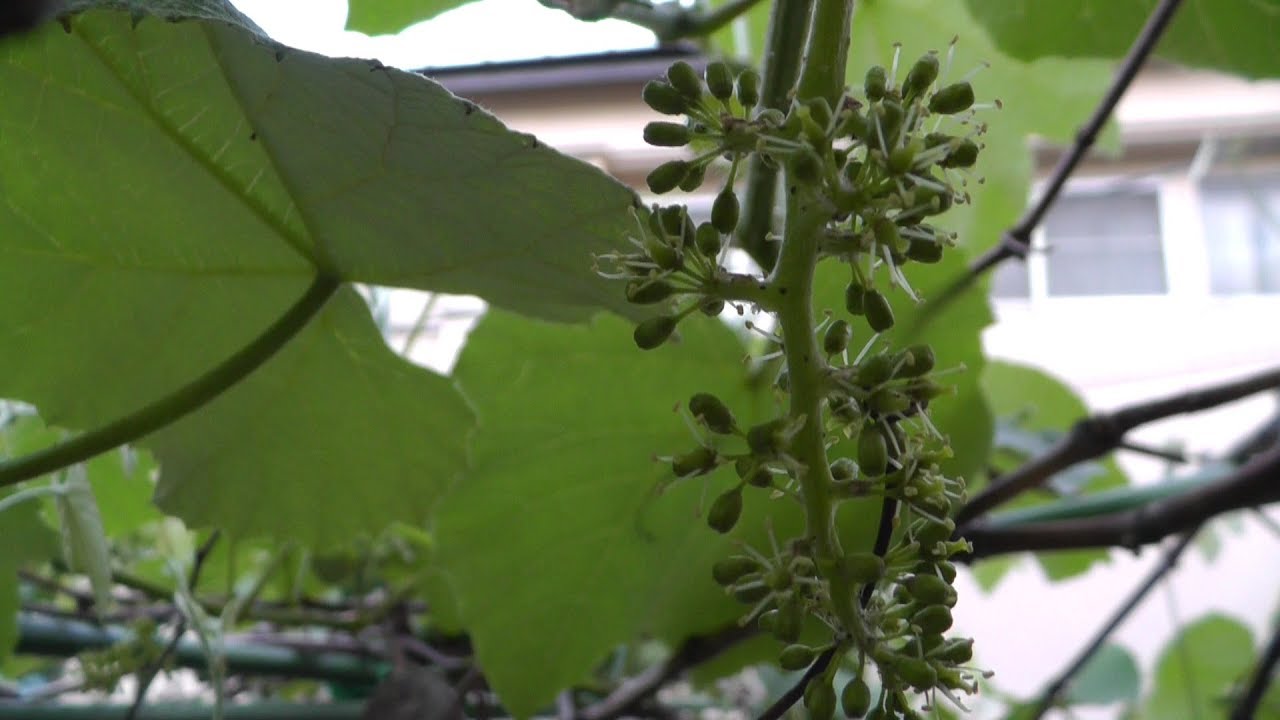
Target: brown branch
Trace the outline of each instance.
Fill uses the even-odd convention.
[[[1181,0],[1163,0],[1152,11],[1117,72],[1105,95],[1088,120],[1076,134],[1073,144],[1059,160],[1038,200],[1013,227],[1006,231],[998,244],[974,262],[968,274],[975,278],[1004,260],[1012,257],[1025,258],[1031,241],[1031,234],[1048,213],[1068,180],[1095,142],[1109,118],[1154,49],[1181,4]]]
[[[1059,160],[1048,180],[1046,187],[1037,200],[1014,225],[1005,231],[997,244],[973,262],[966,273],[946,287],[927,303],[915,322],[917,328],[926,325],[954,301],[972,287],[983,274],[1005,260],[1016,257],[1022,259],[1028,254],[1032,233],[1053,206],[1066,183],[1095,142],[1105,124],[1157,44],[1182,0],[1163,0],[1152,12],[1123,61],[1106,93],[1088,120],[1077,132],[1073,143]]]
[[[684,672],[713,658],[726,650],[755,635],[756,629],[735,624],[710,635],[692,637],[686,640],[674,654],[664,662],[653,666],[644,672],[623,682],[606,698],[579,711],[577,715],[578,720],[611,720],[629,712],[655,693],[664,685],[680,677]]]
[[[1155,587],[1161,579],[1175,568],[1178,560],[1196,535],[1197,528],[1183,534],[1176,543],[1166,551],[1161,561],[1113,614],[1088,644],[1043,692],[1029,720],[1038,720],[1053,707],[1061,693],[1099,650],[1114,631]]]
[[[1280,501],[1280,445],[1255,455],[1237,469],[1219,480],[1131,511],[1092,517],[997,528],[987,527],[981,522],[969,523],[963,536],[972,543],[974,550],[969,560],[1014,552],[1077,549],[1119,546],[1134,549],[1173,534],[1189,530],[1222,513]]]
[[[956,520],[964,536],[971,534],[968,527],[977,518],[999,505],[1026,491],[1042,485],[1057,473],[1075,465],[1105,455],[1120,446],[1128,432],[1141,425],[1176,415],[1208,409],[1280,386],[1280,367],[1238,380],[1135,405],[1113,413],[1100,413],[1077,422],[1070,432],[1042,454],[1015,470],[994,480],[958,512]]]
[[[1231,715],[1231,720],[1250,720],[1254,718],[1265,693],[1273,679],[1276,667],[1280,660],[1280,625],[1278,625],[1251,678],[1245,692],[1235,706]]]
[[[786,692],[759,716],[758,720],[778,720],[797,702],[802,698],[808,685],[812,680],[825,671],[834,658],[837,646],[832,646],[821,653],[806,671],[799,681]]]

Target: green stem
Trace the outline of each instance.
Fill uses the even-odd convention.
[[[792,441],[789,452],[803,467],[799,479],[803,492],[808,537],[814,542],[814,561],[829,583],[833,610],[843,626],[863,644],[865,634],[856,605],[855,587],[840,569],[840,551],[834,527],[834,505],[831,493],[833,482],[826,450],[823,404],[829,367],[814,331],[813,284],[822,230],[830,213],[820,189],[800,184],[788,204],[784,240],[778,262],[770,281],[784,299],[778,309],[778,319],[784,341],[784,353],[790,378],[791,405],[789,414],[794,418],[805,418],[804,424]]]
[[[20,489],[0,499],[0,514],[9,509],[26,501],[60,494],[64,491],[61,485],[43,485]]]
[[[785,111],[789,108],[790,96],[799,72],[801,52],[805,40],[812,2],[808,0],[775,0],[771,14],[762,68],[761,107]],[[777,259],[777,245],[768,240],[773,224],[776,199],[778,172],[775,166],[764,163],[758,155],[752,155],[748,166],[747,181],[743,204],[744,210],[738,229],[739,244],[766,272],[772,270]]]
[[[835,109],[842,93],[850,43],[850,32],[854,0],[817,0],[805,52],[804,62],[796,95],[804,99],[823,97]]]
[[[165,397],[142,408],[133,414],[64,442],[27,455],[0,463],[0,487],[5,487],[83,462],[105,451],[137,440],[177,420],[208,403],[242,380],[268,360],[298,333],[324,306],[341,284],[339,278],[322,274],[315,278],[303,296],[257,338],[202,376]]]

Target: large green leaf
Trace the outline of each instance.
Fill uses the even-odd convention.
[[[1065,383],[1038,369],[1002,361],[991,361],[982,378],[983,386],[997,416],[1026,431],[1064,431],[1089,414],[1087,407]],[[1104,550],[1082,550],[1036,554],[1036,559],[1049,578],[1055,581],[1083,574],[1096,563],[1105,561],[1109,554]],[[1127,480],[1112,458],[1091,464],[1095,471],[1078,489],[1084,492],[1101,490],[1127,484]],[[1008,507],[1019,507],[1049,501],[1051,496],[1028,493]],[[1029,458],[1019,454],[1011,466],[1000,469],[1007,470]]]
[[[1063,699],[1069,704],[1099,705],[1131,701],[1137,698],[1140,687],[1140,676],[1136,662],[1130,653],[1119,645],[1107,644],[1100,648],[1067,687]]]
[[[0,346],[23,349],[0,356],[0,395],[34,402],[49,423],[85,429],[108,423],[184,385],[250,341],[300,296],[320,267],[347,280],[483,295],[492,302],[551,319],[581,319],[597,308],[622,308],[621,296],[590,272],[590,251],[614,245],[634,195],[598,171],[539,145],[421,77],[357,60],[335,60],[275,46],[225,3],[214,0],[173,0],[165,3],[79,2],[65,32],[56,25],[0,46],[0,192],[0,225]],[[432,494],[461,468],[469,414],[448,381],[407,365],[384,348],[358,296],[344,289],[286,351],[213,406],[149,440],[167,467],[161,490],[165,505],[190,520],[317,541],[420,517]]]
[[[1117,1],[1113,0],[966,0],[971,12],[986,26],[1005,53],[1027,60],[1051,56],[1118,58],[1127,52],[1158,0]],[[1280,55],[1276,51],[1276,38],[1280,36],[1280,0],[1186,0],[1157,48],[1158,55],[1187,65],[1217,69],[1252,77],[1264,77],[1280,75]]]
[[[442,13],[473,1],[474,0],[349,0],[346,28],[371,35],[397,33],[413,24],[428,20]]]
[[[1154,688],[1144,707],[1144,717],[1153,720],[1178,717],[1197,718],[1225,717],[1229,703],[1225,700],[1233,683],[1248,672],[1254,656],[1253,640],[1249,630],[1238,621],[1221,615],[1210,615],[1181,628],[1181,632],[1170,640],[1157,663]]]
[[[481,418],[472,471],[443,502],[436,518],[440,568],[488,677],[513,713],[527,716],[568,685],[583,681],[612,648],[645,632],[674,644],[690,635],[710,633],[734,622],[743,611],[709,578],[712,562],[731,552],[732,542],[708,529],[702,515],[714,496],[734,482],[732,470],[724,469],[708,478],[684,481],[659,494],[656,489],[671,476],[669,466],[653,457],[686,451],[695,443],[673,408],[697,391],[713,392],[729,404],[743,424],[773,416],[776,409],[767,389],[750,387],[742,369],[742,346],[723,325],[701,317],[682,324],[682,340],[648,353],[635,349],[628,324],[604,316],[588,327],[547,325],[491,312],[471,336],[456,373]],[[762,514],[767,510],[778,538],[794,537],[801,521],[798,505],[748,488],[745,514],[732,536],[769,551]],[[869,547],[879,503],[853,506],[842,518],[847,548]],[[519,582],[512,582],[512,568],[519,568]]]

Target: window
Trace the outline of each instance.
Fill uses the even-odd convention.
[[[1201,191],[1205,238],[1208,247],[1211,291],[1216,294],[1280,293],[1280,176],[1241,176],[1237,175],[1206,179]]]
[[[1125,189],[1106,193],[1060,197],[1044,222],[1044,238],[1048,246],[1047,267],[1047,289],[1050,296],[1121,295],[1156,294],[1165,293],[1166,283],[1157,194],[1153,191]]]

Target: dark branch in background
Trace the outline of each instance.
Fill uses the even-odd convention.
[[[575,0],[538,0],[545,6],[563,11],[581,21],[592,22],[608,18],[620,19],[645,28],[653,32],[659,41],[665,43],[689,37],[706,36],[722,28],[758,4],[761,0],[731,0],[709,11],[701,8],[690,9],[675,3],[654,4],[645,0],[596,0],[588,3]]]
[[[1183,464],[1190,462],[1190,459],[1184,451],[1155,447],[1127,440],[1123,440],[1117,444],[1117,450],[1123,450],[1158,459],[1162,459],[1172,463]]]
[[[1028,252],[1033,232],[1055,203],[1066,183],[1090,149],[1121,99],[1155,48],[1178,8],[1182,0],[1162,0],[1153,10],[1123,61],[1106,93],[1088,120],[1077,132],[1073,143],[1058,161],[1036,203],[1028,209],[1015,225],[1005,231],[997,244],[973,262],[965,275],[946,288],[930,301],[921,314],[918,325],[926,323],[972,286],[981,275],[1005,260],[1016,257],[1024,260]]]
[[[252,373],[295,337],[324,306],[341,284],[338,278],[320,273],[312,282],[305,293],[279,318],[249,343],[203,375],[168,395],[125,417],[42,450],[0,463],[0,487],[7,487],[87,460],[106,451],[137,440],[181,418],[208,403]]]
[[[799,74],[801,49],[804,45],[812,3],[789,0],[773,2],[762,68],[761,95],[760,107],[788,111],[790,104],[790,94]],[[736,233],[738,245],[766,272],[771,271],[777,259],[778,245],[768,239],[773,228],[778,180],[778,168],[763,161],[760,156],[754,154],[748,162],[747,180],[743,201],[743,213]]]
[[[873,547],[873,553],[882,558],[886,555],[891,540],[898,508],[897,500],[886,496],[882,503],[876,538]],[[874,592],[874,583],[868,583],[863,586],[860,597],[860,605],[864,609],[868,606]]]
[[[797,702],[802,698],[808,684],[816,677],[825,671],[833,659],[836,651],[834,646],[822,652],[795,685],[789,689],[759,716],[759,720],[778,720]]]
[[[1280,369],[1272,369],[1253,376],[1220,385],[1195,390],[1125,408],[1113,413],[1101,413],[1077,422],[1070,432],[1043,454],[1015,470],[994,480],[961,509],[956,519],[963,535],[970,536],[969,526],[974,520],[1000,504],[1026,491],[1044,484],[1055,474],[1079,463],[1099,457],[1117,448],[1123,441],[1126,433],[1143,424],[1180,414],[1208,409],[1280,386]]]
[[[1257,455],[1220,480],[1130,511],[1094,517],[991,528],[981,522],[969,523],[962,534],[975,548],[969,560],[1014,552],[1094,548],[1118,546],[1132,549],[1193,528],[1221,513],[1280,501],[1280,445]]]
[[[1118,608],[1088,644],[1043,692],[1029,720],[1038,720],[1054,706],[1060,694],[1098,651],[1115,630],[1156,586],[1162,578],[1174,569],[1179,558],[1194,538],[1198,528],[1183,534],[1176,543],[1167,549],[1161,561],[1144,580]]]
[[[1231,720],[1250,720],[1254,718],[1263,698],[1273,678],[1277,665],[1280,661],[1280,624],[1278,624],[1266,649],[1254,671],[1244,694],[1237,703],[1230,716]]]
[[[134,699],[123,720],[135,720],[142,707],[150,687],[161,670],[172,656],[187,629],[187,617],[179,615],[171,640],[155,660],[137,673],[138,685]],[[221,529],[215,529],[199,548],[195,554],[187,585],[194,591],[197,586],[205,563],[221,535]]]
[[[613,720],[631,711],[653,695],[664,685],[679,678],[686,671],[710,660],[726,650],[755,635],[756,629],[735,624],[710,635],[690,637],[667,660],[624,682],[606,698],[581,710],[577,715],[578,720]]]

